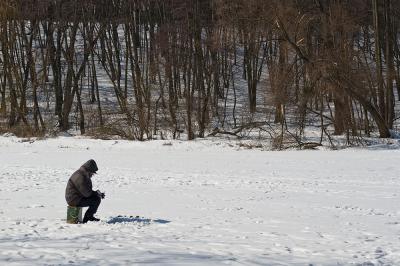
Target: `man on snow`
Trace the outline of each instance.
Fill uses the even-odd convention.
[[[83,223],[87,223],[89,221],[99,221],[99,219],[95,218],[94,215],[96,213],[101,201],[105,196],[105,194],[100,192],[99,190],[95,191],[92,190],[92,184],[91,177],[97,172],[98,168],[96,162],[93,160],[89,160],[84,164],[76,171],[72,175],[69,180],[66,188],[65,197],[67,202],[69,206],[80,207],[89,207],[84,216]]]

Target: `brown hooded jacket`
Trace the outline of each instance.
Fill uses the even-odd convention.
[[[78,170],[73,173],[68,182],[65,193],[65,198],[67,202],[70,206],[75,206],[79,203],[81,199],[85,197],[90,197],[94,193],[95,193],[92,189],[92,182],[89,173],[92,168],[93,162],[95,164],[93,160],[89,160],[89,161],[82,165]],[[97,171],[97,165],[96,168]]]

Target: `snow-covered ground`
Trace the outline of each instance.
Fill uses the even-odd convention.
[[[202,141],[191,142],[169,141],[136,142],[94,140],[66,137],[31,142],[11,137],[0,137],[0,265],[130,265],[143,263],[163,265],[400,265],[400,179],[399,175],[400,149],[350,149],[339,151],[296,151],[274,152],[239,148],[234,142]],[[106,199],[102,202],[97,215],[103,222],[80,225],[70,225],[65,222],[66,210],[64,191],[69,175],[90,157],[97,161],[100,170],[93,179],[94,187],[106,191]]]

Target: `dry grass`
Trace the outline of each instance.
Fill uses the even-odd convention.
[[[13,127],[9,127],[3,123],[0,123],[0,134],[10,133],[15,135],[16,136],[22,138],[28,138],[37,137],[42,138],[45,136],[45,132],[41,131],[37,131],[35,130],[31,127],[23,124],[19,124]]]

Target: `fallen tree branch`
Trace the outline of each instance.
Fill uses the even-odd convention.
[[[250,122],[252,123],[248,123],[236,128],[235,127],[233,131],[227,131],[222,129],[222,130],[218,128],[215,128],[212,133],[211,133],[206,136],[216,136],[217,134],[228,135],[234,136],[240,139],[242,136],[238,135],[244,130],[250,130],[256,128],[268,132],[272,138],[272,134],[268,131],[261,127],[268,125],[272,132],[273,131],[274,131],[270,124],[267,122]]]

